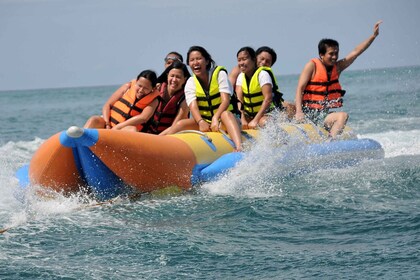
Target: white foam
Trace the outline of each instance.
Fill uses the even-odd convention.
[[[281,185],[282,179],[286,175],[301,168],[305,169],[306,165],[316,164],[316,162],[294,160],[280,165],[279,167],[279,162],[286,151],[286,148],[273,148],[272,141],[281,141],[287,136],[281,135],[280,131],[273,126],[269,126],[261,131],[261,136],[255,146],[248,152],[243,160],[233,169],[216,181],[205,184],[202,188],[213,194],[218,194],[238,196],[259,197],[281,195],[283,191]],[[416,155],[420,154],[420,130],[412,130],[410,131],[391,131],[380,133],[358,135],[358,138],[369,138],[378,141],[384,149],[387,158],[403,155]],[[295,149],[299,150],[302,144],[298,142],[300,139],[290,139],[287,150]],[[317,161],[320,166],[322,161]],[[294,144],[292,147],[290,143]]]
[[[293,166],[282,166],[280,169],[276,162],[283,158],[286,149],[274,144],[279,143],[287,140],[289,136],[285,134],[284,130],[279,130],[275,122],[268,124],[265,128],[260,130],[260,135],[257,142],[253,145],[251,150],[247,151],[243,160],[238,163],[236,167],[230,170],[227,174],[223,175],[220,179],[213,182],[206,183],[202,188],[213,194],[217,194],[252,197],[269,197],[282,195],[282,190],[279,184],[279,178],[292,171]],[[300,145],[302,140],[297,137],[289,142],[287,149],[291,149]]]
[[[389,158],[404,155],[420,155],[420,130],[414,130],[406,131],[396,130],[394,131],[389,131],[381,133],[368,134],[358,135],[358,138],[368,138],[373,139],[377,141],[381,144],[384,149],[386,158]]]
[[[57,213],[67,212],[80,206],[80,200],[73,198],[68,198],[63,196],[57,195],[54,199],[46,200],[37,196],[32,192],[36,189],[31,187],[30,191],[25,193],[25,201],[23,202],[17,199],[16,193],[22,192],[18,180],[15,176],[15,172],[24,165],[29,163],[31,158],[34,153],[45,140],[37,138],[32,141],[27,141],[9,142],[0,147],[0,220],[2,228],[15,227],[24,223],[31,219],[42,217]]]
[[[14,173],[21,167],[29,162],[33,154],[43,141],[42,139],[36,138],[36,140],[30,141],[9,142],[0,147],[0,214],[0,221],[2,222],[9,217],[22,210],[22,204],[15,198],[14,193],[19,187],[19,183]],[[12,218],[13,221],[16,218]]]

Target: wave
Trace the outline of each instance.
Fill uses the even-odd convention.
[[[394,130],[378,133],[371,133],[358,135],[359,138],[370,138],[375,140],[379,142],[382,146],[385,152],[385,158],[388,158],[406,155],[420,155],[420,130],[411,130],[407,131],[399,130]]]
[[[384,118],[378,117],[367,120],[365,119],[361,119],[356,121],[352,120],[350,126],[355,129],[356,132],[365,133],[379,132],[383,132],[399,130],[414,130],[418,128],[418,124],[420,121],[420,117],[399,117],[401,116],[390,119],[391,118]]]

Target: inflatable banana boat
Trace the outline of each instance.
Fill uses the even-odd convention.
[[[56,134],[44,142],[35,153],[30,164],[19,169],[16,174],[22,187],[33,186],[40,186],[44,189],[69,194],[87,191],[100,201],[127,194],[148,193],[169,188],[188,190],[200,183],[213,180],[231,168],[244,157],[244,153],[232,153],[234,145],[226,133],[220,132],[203,133],[198,131],[186,131],[173,135],[164,136],[115,130],[97,129],[84,129],[71,126],[69,129]],[[384,152],[380,144],[372,139],[358,139],[347,127],[344,139],[337,141],[326,142],[327,131],[311,124],[281,124],[278,129],[285,135],[280,144],[273,141],[273,149],[286,146],[291,139],[300,139],[304,144],[298,153],[294,150],[284,154],[278,165],[297,158],[304,160],[312,158],[318,159],[323,158],[337,167],[353,164],[362,160],[383,158]],[[258,141],[260,132],[256,130],[247,130],[242,132],[244,143],[252,149],[252,143]]]

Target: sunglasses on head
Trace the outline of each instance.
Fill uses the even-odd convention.
[[[181,60],[177,57],[175,56],[168,56],[170,57],[167,57],[163,60],[166,62],[168,62],[168,60],[179,61]]]

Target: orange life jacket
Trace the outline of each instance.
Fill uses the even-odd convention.
[[[333,67],[330,77],[329,77],[325,66],[319,58],[315,58],[311,60],[315,65],[315,74],[313,78],[309,81],[306,87],[302,98],[302,102],[303,106],[312,109],[323,110],[331,108],[337,108],[342,106],[343,100],[342,98],[346,92],[342,89],[338,79],[339,77],[336,64]]]
[[[132,80],[129,88],[119,100],[115,102],[111,108],[111,112],[110,121],[112,127],[133,117],[142,113],[143,109],[152,103],[159,95],[159,91],[155,90],[155,91],[139,99],[136,98],[136,80]],[[144,124],[140,124],[136,126],[138,131],[142,130]]]

